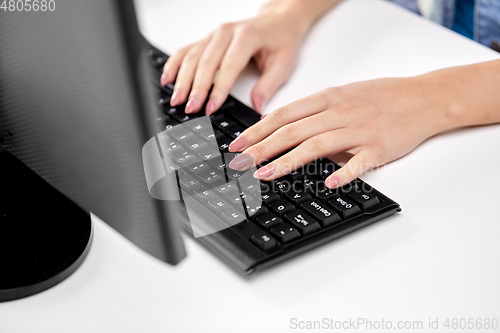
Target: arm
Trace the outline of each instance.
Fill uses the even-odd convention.
[[[344,151],[354,155],[347,164],[326,180],[327,187],[334,188],[345,185],[369,169],[390,162],[407,154],[429,137],[451,129],[469,126],[491,124],[500,122],[500,95],[497,90],[500,85],[500,60],[445,69],[414,77],[381,79],[355,83],[328,89],[290,104],[277,110],[241,134],[229,147],[230,151],[241,151],[252,156],[257,164],[295,146],[290,152],[257,171],[255,176],[266,181],[283,176],[309,162],[321,157],[329,156]]]
[[[187,103],[185,113],[199,112],[204,103],[217,71],[220,70],[206,107],[206,114],[209,115],[219,109],[227,97],[231,87],[240,73],[246,66],[250,60],[254,59],[262,75],[252,92],[252,101],[258,112],[281,85],[286,81],[294,67],[301,43],[309,30],[322,15],[341,0],[273,0],[262,7],[256,17],[243,21],[225,24],[202,40],[179,50],[169,58],[165,65],[161,80],[162,86],[176,81],[171,101],[172,106]]]

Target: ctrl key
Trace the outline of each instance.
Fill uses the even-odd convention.
[[[265,232],[260,232],[251,236],[251,241],[263,250],[268,250],[274,248],[277,244],[276,240],[270,236],[270,235]]]

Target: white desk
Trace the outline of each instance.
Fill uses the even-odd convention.
[[[139,251],[97,218],[94,243],[86,262],[70,278],[50,290],[26,299],[0,304],[0,332],[86,332],[290,332],[290,318],[305,320],[365,318],[372,321],[391,320],[395,326],[398,320],[422,321],[426,329],[429,318],[439,318],[441,324],[448,318],[500,318],[500,218],[497,212],[500,181],[500,125],[458,131],[428,140],[410,155],[379,169],[363,178],[402,205],[403,212],[250,278],[242,278],[193,240],[185,238],[189,257],[176,267],[162,264]],[[381,1],[349,0],[321,20],[306,41],[296,70],[289,81],[266,107],[265,112],[329,86],[378,77],[414,75],[439,68],[494,59],[500,55],[427,21]],[[199,39],[223,22],[252,16],[263,1],[141,0],[138,6],[141,29],[152,43],[170,53],[185,44]],[[250,91],[257,78],[256,70],[249,68],[231,91],[237,98],[250,105]]]

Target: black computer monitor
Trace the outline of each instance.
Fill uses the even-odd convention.
[[[140,248],[165,262],[176,264],[186,255],[176,219],[183,218],[180,202],[155,200],[149,195],[145,180],[141,150],[146,141],[162,130],[155,120],[159,111],[152,103],[152,81],[147,76],[147,56],[146,43],[139,32],[132,0],[96,0],[92,1],[61,0],[45,2],[46,7],[0,11],[0,140],[7,149],[55,187],[74,201],[94,213]]]

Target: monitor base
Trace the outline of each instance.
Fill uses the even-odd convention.
[[[0,151],[0,233],[0,301],[7,301],[26,297],[46,290],[59,283],[68,277],[82,264],[90,249],[93,237],[93,227],[90,212],[84,210],[62,194],[31,170],[18,159],[8,152]]]

